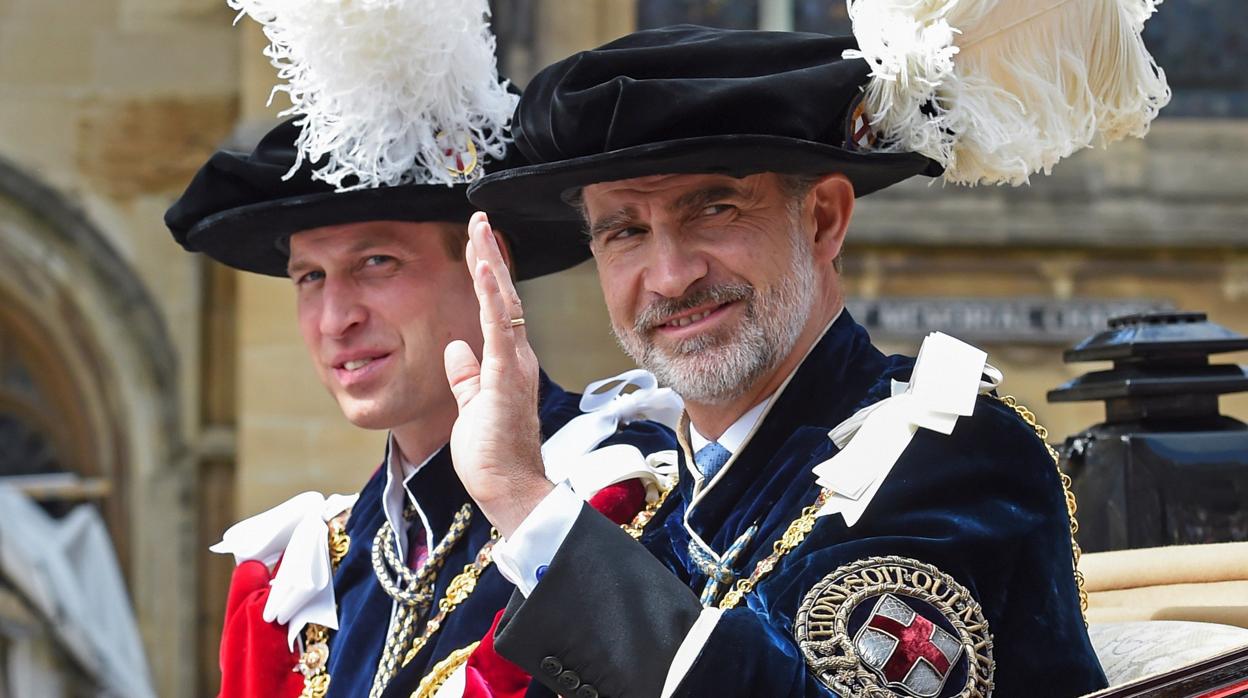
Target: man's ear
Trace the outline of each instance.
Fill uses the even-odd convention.
[[[820,178],[813,186],[808,196],[813,198],[813,212],[816,225],[813,254],[817,262],[830,263],[840,256],[842,248],[854,207],[855,199],[853,185],[842,173],[833,173]]]

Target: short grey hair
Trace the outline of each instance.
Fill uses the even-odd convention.
[[[561,199],[569,206],[576,210],[581,221],[582,225],[582,231],[584,238],[588,241],[590,238],[590,223],[588,211],[584,200],[583,187],[576,187],[565,191],[561,195]]]
[[[782,193],[787,197],[794,200],[804,198],[822,178],[822,175],[808,174],[783,174],[781,173],[777,175]]]

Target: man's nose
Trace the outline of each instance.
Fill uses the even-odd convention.
[[[326,279],[323,291],[323,301],[320,322],[320,331],[323,336],[337,338],[343,337],[355,327],[364,323],[367,313],[355,285],[347,280]]]
[[[709,269],[708,262],[703,252],[675,233],[656,228],[652,233],[656,244],[652,245],[652,253],[646,276],[646,290],[670,298],[678,298],[684,295],[691,286],[707,275]]]

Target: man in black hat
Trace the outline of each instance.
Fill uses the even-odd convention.
[[[390,432],[382,465],[361,466],[360,474],[373,473],[358,495],[348,498],[306,493],[230,529],[215,550],[234,554],[240,563],[233,580],[222,643],[223,695],[235,698],[311,695],[410,695],[428,674],[485,634],[513,588],[492,566],[489,552],[497,536],[453,474],[447,444],[457,408],[443,376],[441,353],[447,341],[459,340],[479,349],[481,336],[471,278],[464,266],[468,184],[407,184],[339,192],[312,177],[309,162],[284,179],[295,163],[298,126],[292,119],[271,130],[250,155],[225,151],[213,155],[165,218],[179,244],[241,270],[290,278],[294,285],[299,326],[318,376],[352,425]],[[572,243],[547,253],[533,236],[520,240],[516,231],[539,229],[547,239],[578,235],[565,224],[514,226],[494,239],[520,280],[574,265],[583,256]],[[617,421],[644,420],[647,408],[636,400],[606,428],[590,433],[564,432],[562,438],[586,452],[598,445],[630,445],[647,454],[673,447],[669,431],[651,422],[637,421],[616,431]],[[548,438],[580,414],[578,397],[539,375],[535,434]],[[599,502],[610,498],[614,517],[626,523],[644,505],[645,485],[634,480],[600,490]]]
[[[684,396],[680,483],[638,545],[543,477],[527,397],[535,386],[525,339],[507,324],[521,310],[483,216],[469,226],[484,337],[483,354],[456,343],[447,349],[447,374],[461,409],[451,442],[455,465],[465,486],[505,537],[493,554],[519,589],[494,635],[495,649],[563,696],[597,696],[1077,696],[1106,684],[1082,620],[1070,497],[1032,413],[994,392],[1001,376],[980,351],[938,332],[928,337],[917,359],[881,354],[845,309],[839,259],[856,198],[919,173],[980,181],[1006,180],[1052,164],[1044,147],[1033,163],[1018,154],[1034,143],[997,143],[1002,156],[979,147],[974,117],[1020,105],[1036,120],[1044,111],[996,84],[1003,104],[977,102],[983,93],[957,91],[979,65],[974,47],[961,47],[968,64],[941,77],[889,74],[890,66],[930,67],[957,50],[931,43],[676,27],[637,33],[549,66],[529,84],[516,113],[516,144],[533,164],[487,176],[469,194],[482,208],[539,217],[577,210],[584,219],[616,336],[627,352]],[[1102,98],[1103,83],[1069,99],[1101,115],[1114,111],[1120,91]],[[1029,70],[1023,39],[1001,39],[1017,62],[990,67],[1015,77]],[[1036,27],[1002,28],[968,22],[949,37],[1016,30],[1054,36]],[[1059,123],[1037,126],[1036,140],[1064,138]],[[930,95],[888,94],[900,83]],[[1090,31],[1084,53],[1104,57]],[[898,15],[876,27],[905,27]],[[1126,69],[1100,65],[1101,78]],[[894,55],[911,49],[940,55]]]

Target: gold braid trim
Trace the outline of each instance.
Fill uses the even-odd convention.
[[[474,563],[469,565],[448,587],[445,598],[439,603],[443,611],[429,623],[435,633],[441,626],[448,614],[472,592],[480,574],[489,563],[490,551],[498,538],[497,532],[493,530],[491,539],[478,555]],[[467,660],[481,642],[477,641],[450,653],[447,657],[435,664],[428,674],[422,679],[416,691],[411,694],[411,698],[432,698],[441,687]],[[648,524],[663,505],[678,481],[678,475],[674,475],[669,485],[627,524],[620,527],[634,539],[639,539]],[[405,665],[421,649],[432,633],[426,628],[426,636],[415,645],[404,660]]]
[[[491,538],[474,559],[449,585],[446,597],[439,604],[439,614],[426,625],[425,631],[402,660],[403,665],[410,661],[445,621],[447,616],[472,593],[481,574],[490,564],[490,553],[498,538],[497,532],[492,532]],[[327,666],[329,658],[328,629],[318,624],[308,624],[303,631],[304,649],[296,668],[304,675],[304,687],[299,698],[323,698],[327,694],[330,682]],[[452,653],[434,666],[413,694],[413,698],[427,698],[433,695],[461,664],[465,663],[479,643],[474,643]],[[349,510],[330,521],[328,541],[332,567],[335,571],[349,550],[351,540],[344,529]],[[639,538],[676,485],[674,477],[672,485],[664,490],[626,525],[621,528],[634,538]]]
[[[390,579],[384,564],[378,567],[380,558],[376,546],[373,551],[375,569],[379,582],[390,597],[399,603],[394,623],[388,633],[368,698],[379,698],[398,671],[408,663],[418,650],[440,626],[440,621],[448,611],[445,598],[442,602],[442,615],[427,622],[423,635],[417,637],[416,630],[432,603],[437,577],[447,556],[468,531],[474,510],[472,504],[465,503],[456,515],[449,530],[433,549],[419,571],[407,578],[418,587],[405,589]],[[381,526],[375,545],[393,546],[383,538],[386,531],[393,533],[387,522]],[[488,552],[497,536],[493,533],[482,549]],[[406,564],[395,554],[392,562],[406,571]],[[460,577],[470,574],[471,565],[451,584],[460,583]],[[409,650],[415,641],[419,646]],[[398,593],[411,593],[410,598]],[[475,559],[481,561],[480,551]],[[490,563],[487,555],[484,565]],[[483,566],[474,573],[479,575]],[[475,587],[475,575],[471,581]]]
[[[671,477],[668,487],[661,490],[656,498],[652,501],[647,503],[643,510],[637,513],[631,521],[621,527],[630,536],[635,539],[640,539],[646,527],[666,501],[670,493],[675,489],[679,479],[679,473],[674,473]]]
[[[411,698],[432,698],[461,665],[465,664],[472,653],[479,646],[480,640],[467,646],[451,652],[446,658],[436,664],[431,670],[421,681],[416,691],[411,694]]]
[[[318,624],[308,624],[303,631],[304,650],[296,667],[304,675],[304,687],[299,698],[323,698],[327,693],[330,682],[327,666],[329,657],[328,640],[328,629]],[[329,531],[328,542],[332,570],[336,569],[349,550],[351,538],[346,534],[345,525],[350,509],[331,520],[328,524]]]
[[[826,489],[821,491],[813,504],[803,509],[799,518],[791,522],[781,538],[774,543],[772,553],[758,562],[749,577],[738,580],[721,601],[719,607],[725,610],[733,608],[738,605],[744,596],[752,591],[758,582],[777,567],[781,559],[800,544],[813,528],[819,511],[832,493]]]
[[[1086,627],[1087,623],[1088,596],[1085,587],[1085,579],[1079,568],[1081,549],[1075,538],[1080,528],[1076,517],[1077,503],[1072,488],[1071,478],[1060,470],[1060,454],[1047,442],[1048,430],[1037,422],[1036,415],[1024,406],[1018,403],[1014,397],[1009,395],[996,398],[1008,407],[1012,409],[1033,429],[1057,467],[1064,494],[1070,525],[1070,533],[1072,548],[1072,565],[1080,602],[1081,612]]]

